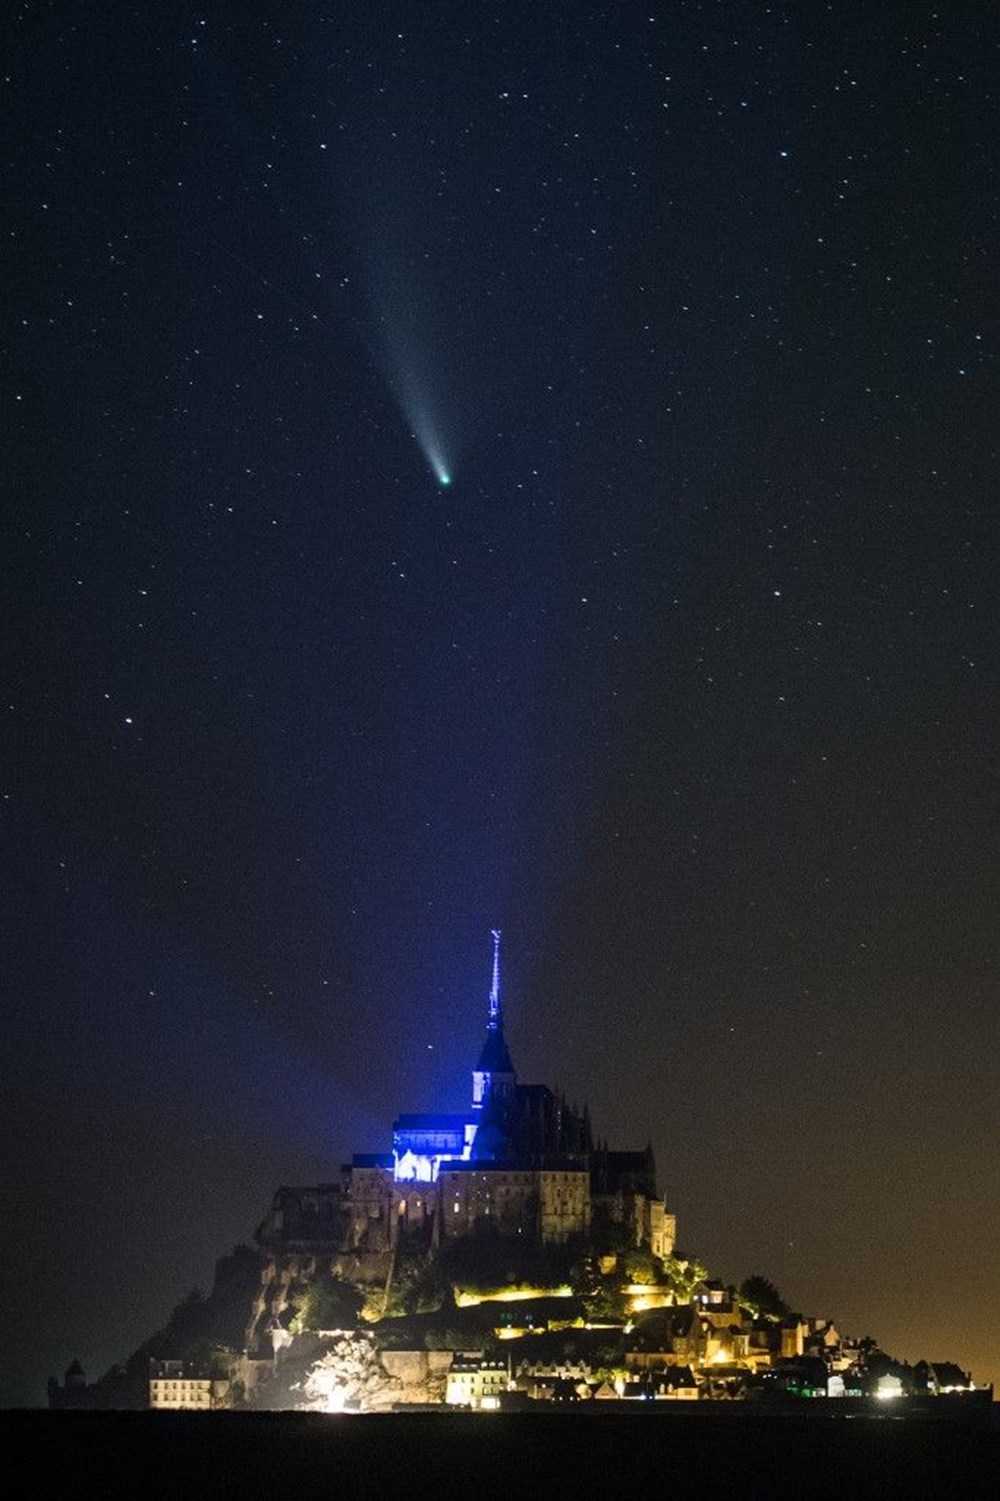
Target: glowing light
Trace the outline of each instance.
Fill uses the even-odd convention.
[[[637,1313],[665,1307],[672,1306],[674,1301],[671,1292],[660,1291],[655,1293],[646,1293],[632,1296],[630,1306],[632,1312]]]
[[[436,1154],[416,1152],[408,1146],[402,1153],[394,1147],[394,1181],[399,1182],[436,1182],[442,1166],[455,1161],[469,1161],[476,1128],[474,1124],[466,1124],[464,1128],[464,1142],[461,1152],[440,1152]]]
[[[500,1004],[499,953],[501,934],[500,930],[490,930],[493,941],[493,958],[492,981],[489,999],[489,1020],[488,1025],[491,1030],[499,1030],[502,1026]]]
[[[435,440],[431,439],[421,440],[418,434],[421,447],[439,485],[443,488],[449,487],[452,482],[452,475],[442,456]]]
[[[571,1287],[565,1284],[554,1287],[518,1288],[503,1288],[483,1294],[455,1290],[455,1302],[457,1307],[468,1307],[477,1306],[484,1302],[498,1302],[511,1303],[543,1298],[568,1298],[573,1296]]]

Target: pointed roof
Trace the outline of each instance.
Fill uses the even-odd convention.
[[[506,1043],[500,1030],[488,1030],[477,1064],[477,1072],[487,1072],[491,1074],[514,1073],[514,1069]]]

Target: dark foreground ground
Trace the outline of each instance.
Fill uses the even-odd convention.
[[[365,1501],[370,1497],[524,1501],[568,1497],[645,1501],[659,1497],[820,1498],[854,1501],[869,1497],[950,1498],[959,1501],[1000,1498],[1000,1432],[987,1424],[870,1418],[818,1420],[800,1415],[736,1415],[731,1407],[726,1415],[653,1410],[483,1414],[416,1413],[361,1417],[344,1415],[27,1412],[0,1413],[0,1443],[6,1477],[23,1476],[7,1494],[20,1497],[103,1498],[266,1498],[295,1501],[318,1497]]]

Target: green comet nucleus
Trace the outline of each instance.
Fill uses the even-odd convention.
[[[437,476],[439,483],[442,487],[448,487],[451,483],[451,476],[447,471],[439,470]]]

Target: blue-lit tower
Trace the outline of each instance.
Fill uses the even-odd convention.
[[[501,934],[499,930],[492,930],[494,950],[493,955],[492,983],[489,998],[487,1034],[473,1077],[472,1105],[474,1110],[482,1110],[488,1101],[513,1095],[516,1084],[516,1075],[504,1037],[500,988],[499,955]]]

